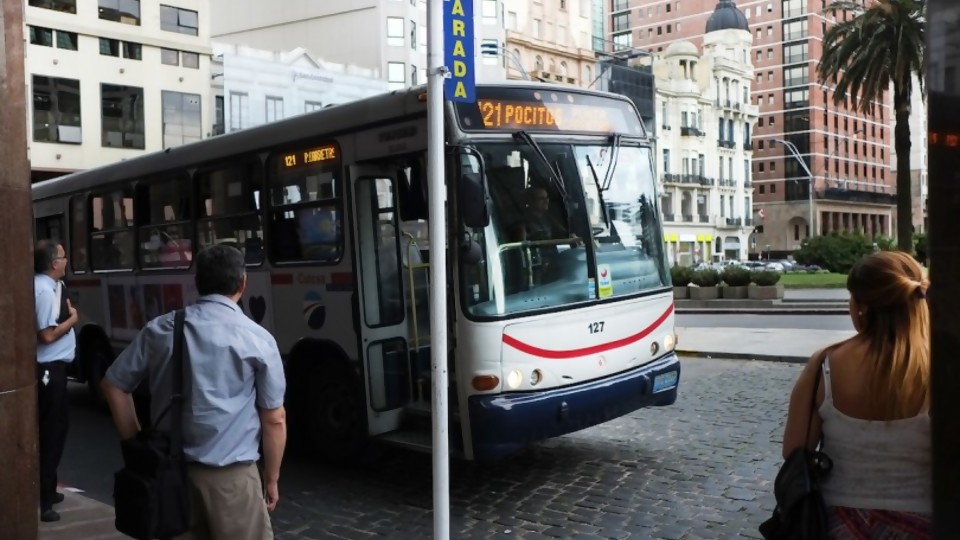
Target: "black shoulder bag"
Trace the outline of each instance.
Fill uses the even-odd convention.
[[[184,351],[184,310],[177,310],[175,317],[174,342],[171,360],[172,383],[171,400],[152,427],[140,432],[132,439],[121,441],[124,468],[115,473],[114,497],[116,518],[115,524],[117,531],[139,540],[149,540],[176,536],[189,530],[189,503],[186,478],[186,466],[183,454],[182,435],[183,372],[186,361]],[[172,416],[168,433],[158,428],[162,419],[169,412]]]
[[[766,540],[819,540],[828,538],[828,528],[826,508],[820,489],[820,482],[832,469],[832,461],[823,451],[822,441],[819,450],[810,450],[805,444],[792,452],[778,472],[774,485],[774,494],[777,505],[771,517],[760,525],[759,531]],[[812,395],[805,442],[809,439],[811,418],[816,412],[816,399],[822,374],[823,359],[820,366]]]

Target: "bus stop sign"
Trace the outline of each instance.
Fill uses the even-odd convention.
[[[447,100],[475,103],[475,67],[474,44],[475,34],[474,29],[473,0],[445,0],[443,16],[445,64],[450,71],[450,77],[445,80],[445,96]]]

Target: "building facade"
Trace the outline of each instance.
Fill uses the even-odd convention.
[[[387,92],[387,82],[375,76],[374,70],[330,63],[314,58],[304,49],[285,52],[264,51],[235,45],[214,43],[212,106],[215,112],[215,134],[222,134],[248,128],[340,104]]]
[[[671,43],[687,40],[699,45],[704,42],[704,27],[711,18],[742,21],[751,33],[754,42],[749,53],[755,71],[749,97],[760,112],[753,138],[754,210],[758,223],[755,253],[767,249],[780,253],[797,249],[811,232],[819,234],[848,231],[892,235],[895,230],[895,176],[891,168],[892,113],[888,102],[876,104],[875,114],[861,114],[847,104],[833,105],[833,87],[817,83],[816,66],[822,52],[822,36],[837,18],[823,13],[828,0],[672,0],[666,1],[613,0],[608,29],[611,41],[662,56]],[[780,141],[791,142],[813,177],[812,182],[803,166]],[[836,15],[841,19],[855,15],[850,12]]]
[[[218,15],[211,29],[216,42],[272,51],[290,51],[301,48],[320,58],[336,63],[374,70],[376,77],[386,81],[390,90],[426,83],[427,51],[426,0],[284,0],[282,10],[272,3],[259,0],[210,0]],[[501,48],[504,40],[503,0],[473,0],[476,41],[476,80],[502,80],[505,76],[504,62],[499,57],[481,57],[481,44],[491,44]]]
[[[505,4],[505,48],[506,76],[511,79],[526,78],[589,87],[597,77],[596,58],[593,48],[593,0],[513,0]]]
[[[715,28],[704,35],[702,51],[690,41],[676,41],[667,47],[653,67],[656,83],[658,177],[661,182],[661,203],[668,257],[671,264],[689,265],[700,261],[745,260],[748,255],[750,238],[753,230],[752,133],[758,118],[758,107],[748,100],[754,71],[750,62],[751,34],[743,28],[725,26]]]
[[[26,0],[24,14],[26,45],[25,82],[31,101],[27,119],[29,143],[28,152],[34,182],[126,159],[145,153],[200,140],[212,131],[213,112],[203,104],[210,103],[210,12],[207,0],[101,0],[97,2],[76,0]]]

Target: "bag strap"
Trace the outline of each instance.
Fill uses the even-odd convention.
[[[185,310],[181,309],[176,311],[174,322],[174,336],[173,351],[171,359],[172,376],[171,397],[171,413],[173,417],[171,424],[171,448],[173,455],[180,455],[182,451],[182,428],[183,420],[182,405],[184,400],[183,393],[183,378],[185,361],[184,346],[184,332]]]
[[[814,387],[811,396],[809,413],[805,439],[803,443],[805,448],[809,439],[813,415],[816,413],[816,402],[821,379],[822,377],[823,364],[829,353],[825,353],[820,359]],[[822,436],[820,447],[822,448]]]

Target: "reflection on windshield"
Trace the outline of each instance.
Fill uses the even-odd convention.
[[[602,181],[611,169],[611,145],[540,144],[547,163],[528,145],[516,142],[508,144],[484,144],[475,146],[484,159],[491,202],[491,224],[483,230],[470,231],[471,238],[480,245],[484,256],[479,264],[463,264],[464,301],[474,316],[498,316],[632,294],[670,285],[662,247],[662,237],[649,149],[625,146],[619,152],[608,190],[602,190]],[[475,158],[465,154],[464,173],[480,169]],[[548,165],[558,171],[563,184],[551,181],[553,174]],[[601,182],[594,181],[594,170]]]

